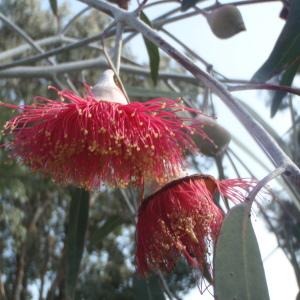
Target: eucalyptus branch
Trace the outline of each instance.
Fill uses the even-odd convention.
[[[99,39],[108,37],[112,36],[114,33],[113,27],[114,28],[116,24],[115,20],[102,32],[97,34],[90,37],[85,38],[68,45],[53,49],[38,55],[32,56],[28,58],[21,59],[17,61],[10,63],[0,65],[0,70],[11,68],[19,65],[36,62],[37,61],[46,58],[68,51],[84,46],[92,42],[98,41]]]
[[[29,35],[13,22],[11,21],[5,16],[0,12],[0,19],[8,26],[19,35],[34,49],[39,53],[43,53],[43,49],[37,44],[34,41]],[[54,62],[49,59],[48,58],[49,63],[53,63]]]
[[[18,26],[13,22],[11,21],[5,16],[0,12],[0,19],[14,31],[19,35],[34,49],[39,53],[43,54],[45,52],[44,51],[40,46],[36,44],[32,38]],[[54,76],[53,75],[52,79],[55,83],[57,85],[61,88],[63,88],[63,84]],[[49,64],[55,65],[56,63],[54,59],[52,58],[48,58],[47,60]]]
[[[120,68],[121,57],[122,49],[122,44],[123,28],[123,24],[120,22],[119,22],[116,27],[116,31],[115,44],[113,58],[114,66],[115,64],[116,73],[119,74]]]
[[[172,39],[177,43],[185,50],[191,55],[195,58],[197,59],[207,67],[211,66],[212,65],[200,56],[194,51],[185,45],[184,43],[171,33],[163,28],[160,30]]]
[[[275,91],[286,92],[300,96],[300,89],[291,87],[290,86],[280,85],[265,83],[255,83],[249,82],[244,84],[232,86],[228,86],[228,90],[231,91],[236,91],[255,90],[271,90]]]
[[[104,10],[102,9],[109,10],[113,15],[117,15],[119,19],[123,21],[136,30],[143,34],[146,38],[150,40],[191,73],[201,82],[210,89],[222,100],[245,127],[256,141],[269,157],[277,168],[283,165],[288,165],[289,167],[288,177],[294,184],[298,184],[300,181],[300,170],[295,164],[284,152],[277,143],[260,124],[259,124],[240,106],[229,92],[226,86],[198,67],[188,58],[181,53],[170,44],[158,35],[158,33],[140,20],[133,14],[120,9],[106,2],[99,0],[78,0],[97,9]]]
[[[145,4],[145,8],[146,8],[162,4],[169,3],[171,2],[180,4],[180,0],[159,0],[157,1],[152,1],[146,5]]]
[[[68,51],[82,47],[88,45],[93,42],[97,41],[103,37],[107,38],[112,36],[115,34],[115,30],[113,28],[110,32],[103,35],[103,32],[92,36],[87,38],[82,39],[78,41],[74,41],[74,37],[72,44],[71,44],[54,49],[47,51],[42,54],[36,55],[29,57],[20,59],[16,61],[0,65],[0,70],[6,69],[25,64],[36,62],[43,59]],[[172,21],[172,19],[167,19],[167,17],[181,10],[179,9],[174,9],[160,16],[153,21],[153,26],[158,29]],[[124,40],[123,44],[127,43],[130,40],[138,34],[137,32],[134,32]],[[72,39],[62,36],[57,37],[67,41]],[[0,60],[5,53],[5,52],[0,54]],[[111,15],[106,9],[102,10],[110,15]],[[123,31],[129,31],[127,28]],[[16,55],[20,53],[16,53]],[[3,57],[6,58],[6,56]]]
[[[88,5],[87,7],[84,8],[80,11],[74,16],[70,19],[68,23],[64,26],[60,32],[61,34],[65,34],[70,27],[78,18],[91,9]]]
[[[31,49],[32,47],[27,43],[5,51],[4,51],[0,53],[0,60],[4,60],[11,57],[18,56]],[[52,45],[63,42],[63,37],[59,35],[55,35],[57,36],[53,36],[34,41],[35,44],[41,47],[41,46],[45,46]]]
[[[227,3],[226,4],[227,5],[241,6],[245,5],[249,5],[265,3],[276,2],[285,2],[282,0],[244,0],[240,1],[234,1]],[[215,3],[217,4],[212,5],[208,7],[206,7],[206,10],[212,10],[221,6],[225,4],[223,4]]]
[[[62,63],[55,66],[28,66],[16,67],[9,69],[0,71],[0,78],[23,78],[28,76],[37,78],[40,77],[48,78],[52,76],[52,74],[59,74],[80,71],[84,69],[91,69],[98,68],[107,69],[108,65],[107,61],[102,58],[94,58],[85,60]],[[165,72],[161,71],[160,74],[160,79],[167,79],[180,80],[192,84],[197,84],[197,80],[193,77],[187,74],[181,74],[170,72]],[[141,66],[135,66],[131,64],[121,64],[121,70],[125,71],[131,74],[140,75],[147,77],[151,77],[148,69]]]

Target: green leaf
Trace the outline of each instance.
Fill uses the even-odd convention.
[[[84,244],[88,221],[89,209],[89,193],[82,189],[75,188],[71,190],[71,198],[70,209],[66,241],[66,254],[65,258],[66,268],[65,287],[66,299],[70,300],[74,298],[77,280],[79,272],[80,263],[82,258],[84,248]]]
[[[291,85],[296,74],[300,64],[298,63],[296,63],[292,65],[284,72],[280,81],[280,85],[291,86]],[[276,91],[274,94],[272,101],[271,108],[271,117],[274,117],[278,110],[282,101],[286,94],[286,92],[280,91]]]
[[[58,15],[58,10],[57,1],[55,0],[49,0],[50,6],[53,13],[57,18]]]
[[[95,231],[90,240],[98,242],[104,239],[107,235],[113,231],[118,227],[124,223],[124,221],[118,216],[111,216],[106,220],[102,226]]]
[[[215,293],[216,299],[225,300],[241,299],[246,300],[269,300],[269,295],[265,275],[257,241],[250,219],[250,209],[249,204],[244,203],[234,207],[225,219],[217,242],[214,262],[215,284]]]
[[[134,277],[133,284],[134,296],[134,300],[141,300],[139,299],[148,300],[165,300],[165,297],[158,278],[157,277],[157,276],[152,275],[147,278],[147,279],[136,276]]]
[[[266,61],[261,67],[254,75],[252,80],[258,82],[264,82],[270,79],[275,75],[281,73],[285,69],[286,69],[292,64],[299,63],[300,57],[300,0],[292,0],[291,7],[289,13],[288,19],[280,34],[272,51],[269,57]]]
[[[181,6],[181,11],[185,11],[194,6],[199,2],[204,1],[202,0],[183,0]]]
[[[152,80],[155,86],[157,84],[158,74],[159,70],[160,56],[158,47],[153,43],[149,40],[144,37],[143,37],[148,54],[149,58],[150,70]],[[153,27],[151,22],[146,15],[142,12],[141,11],[140,19],[146,24],[151,27]]]

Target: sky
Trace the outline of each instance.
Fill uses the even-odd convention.
[[[282,4],[274,2],[265,4],[241,6],[240,8],[247,30],[230,39],[220,40],[214,36],[203,16],[198,16],[167,25],[167,29],[188,45],[192,49],[212,64],[214,68],[230,78],[239,79],[250,79],[255,72],[267,58],[284,24],[278,17]],[[298,290],[293,270],[282,251],[278,249],[274,251],[277,246],[276,239],[265,227],[263,222],[259,217],[254,215],[252,219],[263,259],[271,300],[295,299]],[[235,93],[235,95],[250,105],[280,134],[284,133],[290,126],[289,116],[285,113],[278,113],[274,119],[269,119],[269,109],[265,105],[265,100],[268,94],[264,92],[250,91]],[[219,99],[215,99],[217,106],[218,122],[231,132],[234,136],[238,137],[272,169],[272,164],[241,125]],[[148,60],[143,40],[140,36],[131,41],[130,47],[138,62],[147,64]],[[151,19],[175,6],[171,3],[166,5],[149,9],[145,12]],[[214,299],[207,293],[199,297],[199,291],[196,287],[183,299],[187,300],[202,299]],[[265,169],[256,164],[254,172],[259,179],[268,174]],[[84,6],[76,1],[72,0],[72,10],[77,11]],[[241,153],[241,156],[247,164],[255,164],[250,157]],[[132,9],[136,2],[132,0]],[[233,145],[234,150],[238,148]],[[230,1],[220,1],[225,3]]]

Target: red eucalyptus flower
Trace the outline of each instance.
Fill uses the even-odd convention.
[[[203,123],[192,119],[179,117],[177,111],[190,111],[199,114],[198,110],[191,109],[181,104],[179,100],[173,100],[162,98],[152,100],[142,103],[136,102],[125,104],[123,100],[109,99],[111,81],[113,81],[113,75],[111,70],[104,83],[96,85],[93,91],[86,86],[86,94],[83,98],[68,90],[59,91],[52,87],[62,101],[52,100],[37,96],[38,104],[18,106],[1,103],[2,106],[21,110],[20,114],[7,122],[5,129],[11,133],[12,139],[8,145],[14,156],[18,157],[35,171],[40,171],[51,176],[57,181],[63,183],[72,183],[90,189],[98,187],[102,182],[123,187],[130,183],[137,185],[148,179],[154,180],[159,183],[164,183],[177,176],[184,165],[184,154],[185,150],[192,151],[197,148],[189,135],[197,134],[209,140],[202,128]]]
[[[221,210],[213,201],[214,194],[217,192],[236,203],[244,200],[243,191],[244,190],[254,185],[254,181],[242,179],[217,180],[210,176],[204,175],[195,175],[176,180],[166,185],[152,195],[145,199],[141,205],[139,210],[136,234],[136,240],[137,244],[136,255],[137,269],[142,275],[146,275],[149,271],[158,269],[169,273],[174,267],[179,257],[183,255],[191,266],[199,268],[203,271],[207,262],[209,245],[215,243],[219,233],[223,219],[223,214]]]

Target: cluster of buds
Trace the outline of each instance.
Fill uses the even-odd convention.
[[[184,154],[196,151],[197,147],[192,138],[193,134],[214,144],[203,128],[206,124],[198,118],[182,117],[179,113],[183,111],[201,115],[200,111],[187,107],[179,100],[172,100],[163,98],[151,100],[143,103],[137,102],[127,103],[125,96],[114,82],[113,72],[109,69],[93,89],[86,85],[86,95],[82,98],[71,91],[53,89],[57,94],[60,101],[39,97],[36,104],[19,106],[1,103],[1,106],[19,110],[19,114],[6,123],[5,130],[11,138],[7,145],[12,154],[33,170],[38,171],[50,176],[59,183],[76,185],[88,189],[98,188],[100,184],[124,188],[130,184],[137,187],[143,185],[146,180],[165,186],[141,202],[138,215],[136,239],[137,245],[136,258],[138,271],[144,275],[154,270],[171,271],[179,257],[183,255],[191,266],[203,269],[207,259],[209,242],[215,243],[223,220],[223,211],[214,203],[214,197],[217,192],[236,203],[243,200],[243,191],[251,186],[254,182],[245,180],[225,180],[219,181],[210,176],[198,175],[176,179],[186,166]]]

